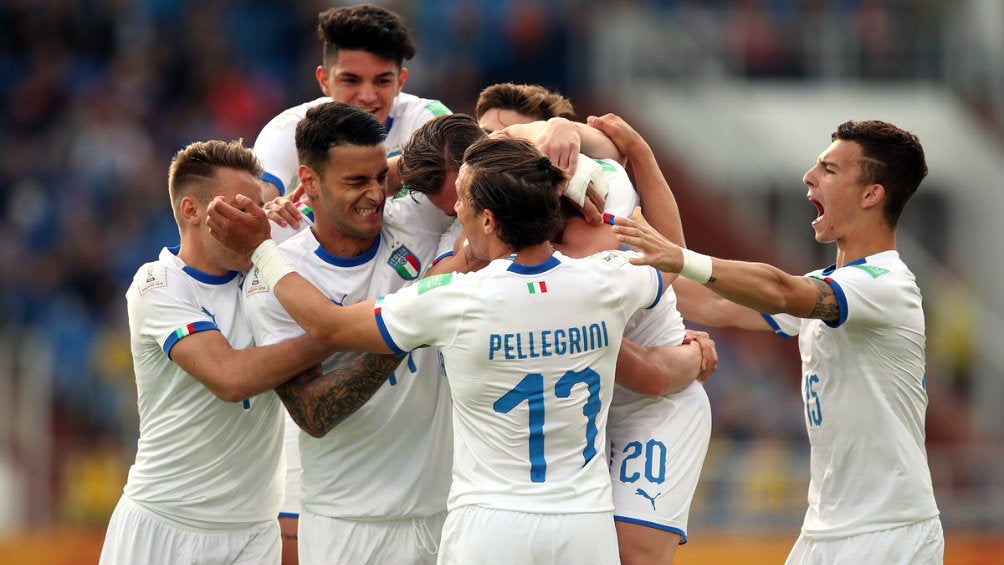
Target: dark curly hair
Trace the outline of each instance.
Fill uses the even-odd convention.
[[[323,47],[323,65],[329,69],[341,49],[366,51],[385,59],[394,60],[398,67],[415,55],[415,47],[406,25],[399,15],[383,7],[372,5],[360,5],[356,6],[331,8],[319,14],[317,33]]]

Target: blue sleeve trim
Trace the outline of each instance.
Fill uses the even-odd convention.
[[[657,291],[656,296],[653,302],[648,306],[644,309],[651,309],[658,305],[663,295],[664,288],[662,276],[661,272],[658,270],[653,268],[654,273],[655,271],[657,286]]]
[[[444,259],[448,257],[454,256],[454,251],[448,251],[434,258],[430,266],[434,266]]]
[[[792,337],[794,337],[782,331],[780,327],[770,314],[760,313],[763,318],[777,335],[781,337],[786,339]]]
[[[832,328],[838,328],[847,320],[848,312],[848,306],[846,296],[842,288],[837,281],[829,277],[822,279],[831,286],[837,300],[840,313],[840,316],[838,320],[833,322],[823,320],[826,325]]]
[[[278,190],[280,196],[285,195],[285,186],[283,182],[277,177],[273,174],[267,172],[263,172],[260,178],[265,181],[270,183],[276,186]]]
[[[390,335],[382,316],[382,309],[383,295],[377,299],[374,310],[377,326],[386,344],[394,354],[402,355],[408,352],[399,347],[394,341]]]
[[[219,330],[214,323],[206,321],[199,321],[177,329],[167,338],[163,346],[163,349],[170,359],[171,351],[176,344],[183,338],[189,335],[200,332],[210,330]]]
[[[615,515],[613,520],[622,522],[629,523],[673,533],[682,536],[679,545],[686,544],[688,540],[686,532],[678,528],[656,523],[650,521],[626,517]]]

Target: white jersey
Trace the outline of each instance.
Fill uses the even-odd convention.
[[[221,529],[275,518],[282,495],[282,420],[280,402],[272,390],[238,403],[224,402],[170,359],[172,347],[182,338],[200,331],[219,330],[235,349],[253,345],[251,329],[240,306],[241,273],[214,277],[186,266],[171,250],[163,249],[157,261],[141,266],[126,294],[138,397],[140,432],[136,460],[130,471],[124,494],[141,506],[172,521],[202,529]]]
[[[913,274],[893,249],[850,263],[838,269],[833,266],[806,275],[829,282],[839,302],[841,317],[835,324],[783,315],[764,316],[781,336],[799,335],[806,423],[811,447],[811,472],[806,516],[802,531],[807,537],[821,539],[844,537],[893,528],[925,520],[938,515],[925,448],[925,414],[928,401],[925,378],[925,324],[921,296]]]
[[[699,479],[709,444],[711,432],[711,411],[708,397],[701,382],[694,381],[681,391],[661,396],[639,394],[619,385],[615,387],[607,432],[611,447],[611,468],[615,519],[675,533],[681,536],[681,544],[686,542],[690,507]],[[631,319],[625,331],[625,338],[645,347],[680,345],[686,335],[682,317],[676,308],[676,297],[671,285],[656,308],[637,312]]]
[[[626,320],[637,310],[655,305],[661,295],[661,278],[656,270],[629,265],[626,253],[613,251],[575,260],[556,253],[542,264],[529,267],[499,258],[477,273],[441,275],[424,279],[416,286],[382,298],[376,306],[377,321],[391,350],[404,351],[425,345],[441,346],[454,403],[454,465],[449,510],[468,505],[535,513],[603,512],[612,510],[605,433],[617,354]]]
[[[314,100],[286,109],[267,123],[258,135],[253,148],[264,168],[263,178],[278,187],[281,195],[299,184],[297,173],[298,161],[295,143],[295,129],[310,108],[332,101],[327,95]],[[435,116],[451,113],[449,109],[439,101],[421,98],[401,91],[395,98],[384,126],[387,133],[385,143],[388,158],[399,155],[415,130]]]
[[[609,191],[604,204],[604,213],[625,217],[630,217],[635,207],[639,205],[640,201],[624,167],[614,159],[596,159],[597,163],[601,166],[608,183]]]
[[[342,519],[383,520],[429,515],[444,511],[448,491],[451,450],[449,398],[436,349],[414,351],[367,403],[320,439],[299,431],[299,443],[302,472],[301,506],[315,514]],[[406,197],[386,201],[383,227],[371,250],[350,259],[331,255],[321,247],[311,230],[302,231],[279,246],[292,265],[336,304],[349,305],[397,290],[413,283],[432,260],[445,217],[432,204],[420,205]],[[242,296],[257,340],[264,345],[304,333],[253,269]],[[354,358],[356,353],[337,353],[322,363],[326,372]]]

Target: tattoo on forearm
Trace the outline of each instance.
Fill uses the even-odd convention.
[[[319,364],[286,382],[275,389],[295,422],[308,433],[318,437],[325,434],[357,410],[374,395],[401,362],[405,355],[387,355],[366,353],[324,374]]]
[[[815,305],[809,317],[826,321],[835,321],[839,319],[840,315],[839,306],[832,288],[828,283],[822,280],[813,278],[806,279],[816,286],[817,295]]]

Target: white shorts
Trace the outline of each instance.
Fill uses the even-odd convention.
[[[284,498],[280,508],[279,517],[298,517],[301,511],[301,502],[300,498],[302,475],[302,468],[299,445],[300,428],[284,408],[283,412],[284,428],[284,450],[286,465],[285,477]]]
[[[396,564],[435,565],[446,512],[442,512],[425,518],[414,518],[392,521],[353,521],[321,516],[304,509],[299,516],[298,540],[299,560],[300,565],[365,565]]]
[[[619,558],[615,526],[610,512],[567,514],[540,514],[500,510],[468,505],[456,509],[450,512],[443,530],[443,536],[438,565],[564,565],[572,563],[579,565],[602,565],[619,564]]]
[[[199,531],[174,524],[143,508],[123,495],[111,516],[98,565],[133,565],[141,563],[171,565],[246,565],[279,564],[281,559],[281,542],[278,522],[274,519],[257,523],[239,530]]]
[[[612,404],[606,432],[611,446],[611,474],[615,520],[637,524],[675,533],[681,536],[681,544],[687,542],[687,527],[690,508],[708,448],[711,434],[711,413],[709,400],[702,384],[696,381],[685,389],[672,395],[657,397],[645,397],[626,404]]]
[[[944,561],[944,536],[940,518],[936,517],[931,519],[901,527],[837,539],[811,540],[803,534],[798,537],[786,561],[786,565],[855,565],[869,563],[888,565],[942,565]]]

